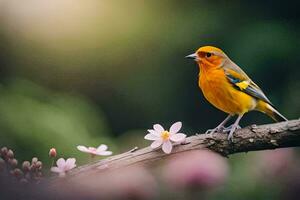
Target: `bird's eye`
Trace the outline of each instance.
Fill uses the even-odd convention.
[[[206,57],[211,57],[213,55],[210,53],[206,53]]]

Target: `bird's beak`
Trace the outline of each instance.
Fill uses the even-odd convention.
[[[197,58],[197,54],[196,53],[192,53],[194,54],[191,54],[187,56],[185,56],[185,58],[192,59],[196,60],[195,59]]]

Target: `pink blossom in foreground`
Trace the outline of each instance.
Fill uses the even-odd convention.
[[[147,169],[142,166],[132,166],[128,167],[122,167],[116,170],[107,171],[103,173],[93,173],[93,175],[90,174],[86,176],[76,176],[72,177],[72,181],[68,182],[68,184],[59,185],[55,185],[57,191],[63,194],[67,194],[74,195],[67,199],[95,199],[116,200],[120,199],[124,200],[128,199],[132,199],[136,200],[140,199],[147,200],[157,199],[159,188],[156,180],[154,176]]]
[[[257,171],[260,173],[258,173],[260,177],[266,177],[266,175],[272,178],[275,178],[284,177],[290,172],[292,167],[295,166],[295,160],[297,159],[295,155],[294,151],[291,147],[286,149],[282,149],[268,150],[257,153],[258,157],[256,162],[258,163],[256,169],[260,169]]]
[[[51,167],[51,171],[57,173],[59,173],[59,176],[63,177],[64,175],[65,177],[66,172],[76,167],[76,163],[75,165],[76,159],[74,158],[69,158],[66,160],[63,158],[59,158],[61,159],[58,159],[56,163],[58,165],[55,167]]]
[[[176,142],[176,143],[185,141],[186,135],[182,133],[178,133],[180,130],[182,126],[182,123],[180,122],[176,122],[170,127],[169,131],[165,130],[160,124],[155,124],[153,127],[153,129],[149,129],[148,131],[149,133],[144,137],[146,140],[150,140],[153,141],[151,145],[151,148],[155,149],[161,146],[163,151],[168,154],[171,153],[173,145],[172,142]]]
[[[228,174],[228,164],[225,158],[216,153],[212,152],[208,150],[195,150],[190,152],[186,152],[179,155],[175,155],[164,167],[162,173],[166,182],[175,189],[179,188],[183,189],[192,188],[197,188],[203,189],[215,187],[221,184],[225,181]]]
[[[77,146],[77,149],[80,151],[91,154],[93,156],[97,155],[104,156],[108,156],[112,154],[112,152],[111,151],[107,151],[108,147],[106,146],[108,145],[102,144],[97,148],[93,147],[86,147],[81,145]]]

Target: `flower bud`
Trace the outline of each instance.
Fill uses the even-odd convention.
[[[26,172],[30,171],[30,165],[31,165],[29,161],[24,161],[22,165],[22,168],[24,172]]]
[[[23,172],[19,169],[17,168],[13,170],[13,175],[17,178],[21,178],[23,176]]]
[[[2,158],[6,157],[7,151],[8,153],[8,148],[6,147],[2,147],[0,152],[2,157],[4,157]]]
[[[32,160],[31,164],[34,165],[38,160],[38,158],[37,157],[33,157]]]
[[[42,162],[41,161],[37,161],[35,164],[35,168],[39,170],[43,169],[42,168]]]
[[[13,158],[14,159],[9,159],[8,162],[11,166],[11,167],[15,168],[16,166],[17,168],[18,162],[17,160]]]
[[[56,149],[55,148],[51,148],[49,152],[49,157],[55,158],[57,155]]]
[[[13,159],[14,157],[14,153],[10,148],[7,153],[7,157],[10,159]]]

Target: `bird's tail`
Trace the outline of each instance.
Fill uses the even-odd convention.
[[[256,108],[257,110],[262,112],[266,114],[270,117],[277,122],[283,121],[287,121],[289,120],[280,113],[272,106],[269,104],[262,101],[259,101]]]

